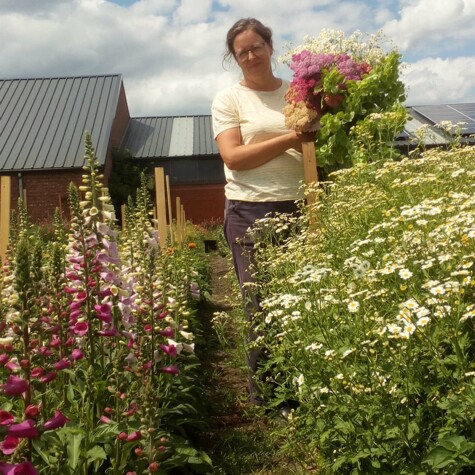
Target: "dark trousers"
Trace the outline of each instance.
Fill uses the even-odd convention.
[[[241,290],[243,304],[247,320],[250,326],[247,343],[251,346],[247,351],[246,362],[249,369],[249,390],[251,402],[260,403],[257,389],[254,379],[262,349],[252,345],[258,336],[255,330],[256,321],[254,316],[259,309],[259,293],[253,284],[254,280],[251,274],[254,263],[254,241],[247,231],[254,226],[256,220],[269,216],[274,216],[278,214],[298,214],[298,206],[296,202],[292,201],[266,202],[250,202],[231,200],[226,200],[224,224],[224,231],[225,237],[232,253],[234,267]]]

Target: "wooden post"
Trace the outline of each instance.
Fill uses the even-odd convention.
[[[10,228],[11,195],[11,176],[2,176],[0,182],[0,253],[0,257],[1,261],[0,264],[3,265],[6,255],[8,244]]]
[[[172,247],[174,244],[175,240],[174,236],[173,221],[172,214],[171,193],[170,184],[168,175],[167,174],[165,178],[166,180],[166,192],[167,196],[168,212],[169,222],[170,240]]]
[[[180,197],[176,197],[176,236],[177,244],[178,244],[180,248],[183,241],[182,230],[181,221],[182,223],[182,209]]]
[[[181,206],[181,217],[182,221],[181,226],[181,232],[182,240],[181,238],[182,243],[183,243],[185,239],[186,223],[186,219],[185,212],[183,204]]]
[[[123,204],[121,206],[121,215],[122,231],[125,231],[127,227],[126,218],[126,206],[127,205]]]
[[[318,176],[316,158],[316,153],[315,144],[312,140],[312,142],[306,142],[302,143],[302,147],[304,164],[305,182],[307,186],[314,183],[318,183]],[[316,199],[316,193],[310,193],[307,198],[308,205],[311,205],[315,203]]]
[[[302,148],[304,165],[305,183],[307,186],[311,185],[316,186],[318,182],[318,175],[316,158],[316,154],[315,143],[313,141],[302,143]],[[308,192],[307,198],[307,202],[309,209],[309,225],[312,230],[315,224],[312,210],[312,206],[316,203],[317,195],[315,191],[311,191],[313,192]]]
[[[155,179],[156,201],[156,214],[159,237],[159,241],[161,249],[164,250],[167,245],[167,237],[166,214],[165,184],[164,175],[164,169],[160,167],[155,167]]]

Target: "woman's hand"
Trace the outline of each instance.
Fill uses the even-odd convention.
[[[296,147],[294,147],[297,151],[302,152],[302,143],[307,142],[314,142],[315,140],[315,131],[311,132],[308,132],[296,133],[298,141],[298,143]]]

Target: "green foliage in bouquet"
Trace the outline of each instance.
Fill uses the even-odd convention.
[[[399,78],[402,57],[395,49],[385,52],[382,45],[384,38],[381,34],[366,35],[358,31],[346,38],[342,31],[324,30],[318,37],[305,39],[303,44],[290,50],[279,59],[293,70],[293,79],[286,95],[287,105],[284,110],[287,127],[302,132],[315,131],[318,165],[327,169],[339,168],[368,160],[367,145],[371,140],[373,147],[376,143],[380,150],[377,155],[381,158],[391,157],[396,153],[391,147],[391,143],[402,130],[407,119],[406,111],[402,104],[405,99],[405,86]]]

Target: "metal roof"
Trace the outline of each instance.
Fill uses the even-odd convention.
[[[397,144],[414,145],[418,143],[422,138],[425,144],[429,146],[446,145],[451,138],[449,134],[454,134],[460,138],[461,142],[472,144],[475,142],[473,135],[475,131],[475,103],[463,103],[461,104],[449,104],[427,105],[409,106],[407,109],[411,119],[406,122],[404,131],[397,137]],[[421,133],[423,126],[426,130]]]
[[[416,143],[417,141],[416,137],[417,137],[419,131],[424,127],[429,126],[430,132],[424,133],[423,138],[425,145],[437,145],[446,144],[447,140],[442,133],[442,132],[430,123],[422,121],[418,117],[411,114],[411,109],[409,109],[409,113],[412,118],[406,122],[404,129],[399,135],[396,140],[403,140]]]
[[[90,133],[99,164],[103,165],[105,161],[111,130],[117,107],[122,80],[120,75],[92,76],[0,80],[0,171],[70,168],[76,168],[84,166],[84,139],[86,131]]]
[[[201,116],[167,117],[144,117],[132,118],[120,148],[128,150],[135,158],[142,159],[219,155],[213,135],[211,115],[199,115]],[[447,138],[441,130],[436,125],[444,120],[452,120],[455,125],[454,119],[461,119],[464,113],[465,122],[471,125],[475,119],[473,115],[475,104],[463,104],[449,105],[437,105],[415,106],[407,108],[411,118],[406,124],[404,129],[396,139],[396,144],[417,144],[417,133],[420,128],[429,126],[430,132],[424,134],[425,145],[441,145],[447,143]]]
[[[475,103],[464,103],[462,104],[452,104],[434,105],[416,106],[412,107],[412,110],[433,123],[449,122],[454,126],[458,126],[462,135],[475,134]]]
[[[120,148],[128,151],[136,158],[144,159],[151,158],[190,157],[217,155],[218,151],[213,135],[211,115],[199,115],[197,116],[153,117],[140,117],[131,119]]]

